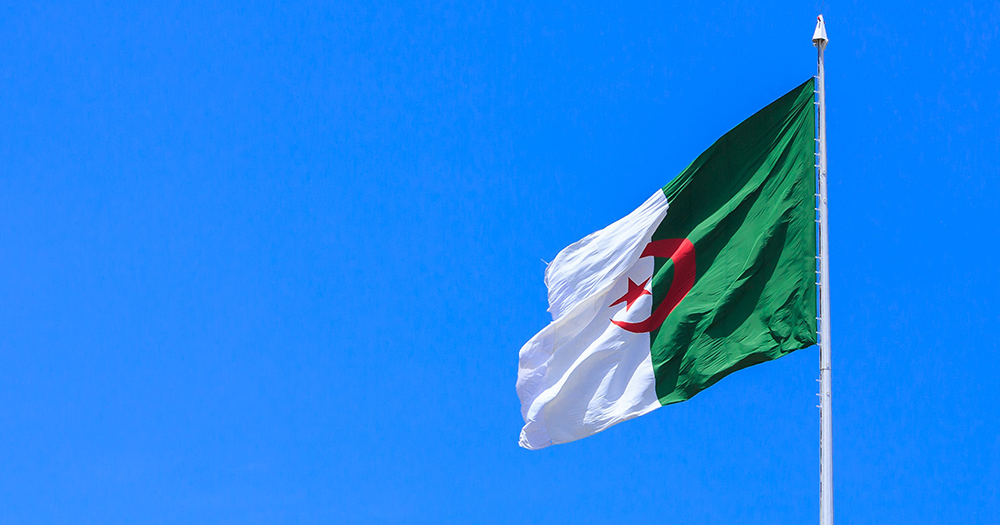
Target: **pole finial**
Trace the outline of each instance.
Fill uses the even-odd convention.
[[[821,14],[817,18],[817,23],[812,39],[813,44],[818,47],[825,46],[828,42],[827,34],[825,27],[825,23]]]

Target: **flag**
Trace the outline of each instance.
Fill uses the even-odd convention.
[[[686,400],[735,371],[816,344],[817,336],[813,78],[809,80],[727,132],[671,181],[626,217],[562,250],[544,271],[552,322],[521,347],[516,387],[525,423],[519,438],[522,448],[537,449],[582,438],[661,406]]]

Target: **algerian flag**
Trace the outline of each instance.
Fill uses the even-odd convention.
[[[519,445],[532,450],[577,440],[664,405],[686,400],[734,371],[816,344],[817,338],[813,79],[809,80],[726,133],[667,185],[626,217],[562,250],[544,272],[552,321],[520,350],[517,388],[525,423]]]

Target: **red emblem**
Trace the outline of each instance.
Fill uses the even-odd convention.
[[[620,321],[612,319],[613,323],[625,330],[635,333],[641,333],[650,332],[660,327],[667,317],[687,294],[691,289],[696,278],[695,249],[693,243],[687,239],[667,239],[651,242],[646,246],[639,258],[650,256],[672,259],[674,266],[674,273],[673,280],[666,296],[647,319],[637,322]],[[627,302],[626,310],[642,293],[636,294],[634,288],[641,288],[630,281],[629,291],[612,305]],[[642,287],[644,293],[650,293],[644,290],[645,281]]]
[[[651,292],[644,288],[651,278],[652,277],[645,279],[641,284],[637,284],[628,277],[628,291],[621,297],[614,302],[609,306],[615,306],[623,302],[626,302],[626,311],[628,311],[635,302],[643,295],[651,295]]]

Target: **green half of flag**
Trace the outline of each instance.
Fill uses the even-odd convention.
[[[816,344],[816,239],[813,78],[727,132],[663,189],[670,209],[651,239],[687,238],[694,245],[695,275],[690,291],[652,335],[651,350],[658,399],[664,404],[686,400],[732,372]],[[654,304],[666,296],[676,278],[673,260],[656,257],[652,288]]]

